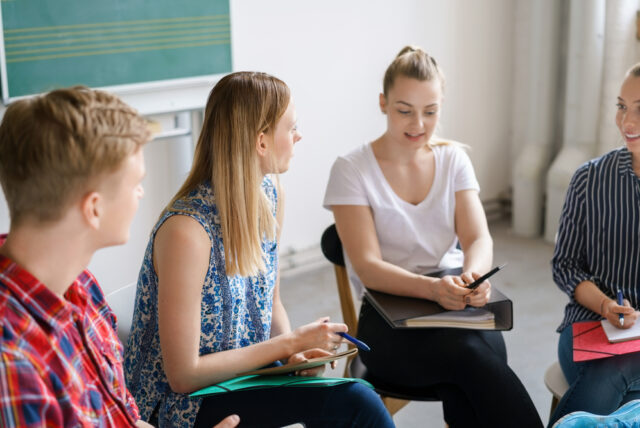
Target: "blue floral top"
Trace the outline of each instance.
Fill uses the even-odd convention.
[[[263,239],[262,246],[266,270],[254,276],[247,277],[226,275],[223,244],[217,209],[210,183],[206,182],[199,186],[186,197],[175,202],[171,211],[165,212],[152,230],[139,275],[131,333],[125,353],[125,369],[127,386],[135,398],[143,420],[148,420],[157,406],[159,426],[192,427],[202,400],[189,398],[188,394],[180,394],[172,392],[163,369],[158,330],[158,280],[153,264],[153,244],[158,229],[172,215],[188,215],[200,223],[207,233],[211,241],[210,265],[202,287],[200,355],[243,347],[266,340],[270,337],[273,295],[277,272],[277,240]],[[265,177],[261,186],[272,203],[274,217],[277,204],[277,193],[271,178]]]

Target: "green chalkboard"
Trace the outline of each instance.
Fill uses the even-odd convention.
[[[159,81],[162,85],[177,79],[231,72],[229,0],[0,0],[2,35],[0,58],[3,101],[8,102],[11,98],[44,92],[54,88],[82,84],[93,87],[115,86]]]

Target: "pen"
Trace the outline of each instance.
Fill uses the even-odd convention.
[[[338,332],[336,333],[345,339],[353,343],[360,349],[366,351],[370,351],[370,347],[368,345],[361,341],[353,337],[346,333],[342,332]]]
[[[494,268],[471,283],[467,285],[468,290],[472,290],[476,288],[483,282],[497,272],[502,269],[506,266],[506,263],[505,263]]]
[[[617,290],[617,304],[622,306],[623,304],[623,297],[622,292],[619,287]],[[624,326],[624,314],[620,313],[619,314],[619,322],[621,327]]]

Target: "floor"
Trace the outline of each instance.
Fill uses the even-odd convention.
[[[567,297],[556,288],[552,281],[549,264],[554,247],[540,239],[528,239],[514,236],[507,221],[500,221],[489,224],[494,241],[494,264],[507,262],[508,266],[494,278],[491,282],[513,301],[514,325],[512,330],[504,333],[510,364],[527,389],[544,423],[548,420],[551,401],[551,395],[544,385],[543,378],[546,368],[556,360],[557,334],[555,330],[561,320]],[[283,272],[281,286],[282,298],[294,327],[327,315],[333,320],[341,320],[340,308],[332,265],[328,263],[316,266],[309,272]],[[445,426],[440,402],[412,402],[393,417],[398,428],[429,427]],[[344,368],[341,364],[335,371],[327,370],[327,376],[340,376]]]

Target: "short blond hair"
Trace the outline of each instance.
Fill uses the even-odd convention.
[[[128,156],[134,153],[150,139],[150,132],[146,122],[137,112],[114,95],[84,87],[55,90],[43,95],[17,101],[8,106],[0,127],[0,182],[8,204],[12,225],[16,225],[28,219],[42,222],[59,220],[70,204],[90,188],[100,176],[116,170]]]

